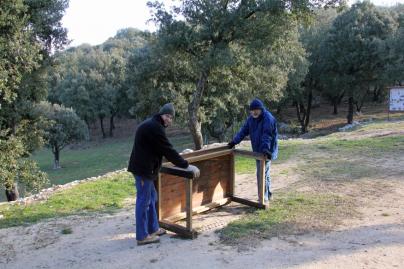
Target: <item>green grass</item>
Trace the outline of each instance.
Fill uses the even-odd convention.
[[[70,189],[59,191],[54,194],[47,200],[43,202],[34,203],[29,205],[14,205],[6,204],[0,205],[0,215],[4,215],[0,220],[0,228],[35,223],[41,220],[45,219],[92,212],[110,212],[124,207],[127,198],[134,198],[135,194],[134,179],[130,173],[123,173],[111,177],[91,182],[82,183]]]
[[[251,242],[251,239],[261,239],[270,238],[279,234],[279,233],[290,234],[305,232],[316,229],[327,230],[335,226],[339,218],[343,217],[346,212],[354,213],[354,211],[347,209],[352,206],[346,199],[339,196],[329,194],[299,193],[290,192],[292,193],[278,194],[277,199],[271,202],[268,210],[258,210],[245,216],[238,220],[232,222],[219,232],[221,241],[227,244],[239,244],[247,241]]]
[[[65,149],[61,151],[60,162],[63,169],[53,170],[53,155],[49,149],[44,149],[35,153],[32,158],[37,162],[41,170],[47,173],[52,184],[61,184],[90,177],[104,174],[108,172],[120,169],[127,167],[127,163],[129,159],[133,144],[133,138],[125,139],[108,139],[99,143],[91,142],[82,145],[80,149]],[[190,145],[190,137],[179,136],[171,139],[172,143],[178,150],[182,150]]]
[[[328,139],[324,141],[319,142],[318,147],[321,149],[329,150],[335,152],[337,151],[342,153],[346,152],[359,153],[365,154],[366,153],[376,153],[378,152],[383,153],[391,151],[399,151],[404,150],[404,136],[395,136],[377,137],[357,139],[338,139]]]
[[[127,162],[129,158],[130,152],[132,147],[133,139],[124,139],[120,140],[110,140],[98,144],[92,143],[84,144],[82,149],[69,149],[67,148],[61,151],[60,161],[62,168],[57,170],[53,169],[53,156],[50,150],[46,148],[35,153],[32,157],[38,164],[41,170],[47,173],[51,183],[54,184],[63,184],[69,182],[103,174],[126,167]]]
[[[61,151],[60,160],[62,168],[57,170],[53,169],[53,155],[50,149],[46,148],[34,153],[31,158],[36,161],[39,167],[42,171],[47,173],[51,185],[55,185],[64,184],[75,180],[79,180],[95,176],[102,175],[106,173],[127,167],[127,165],[133,145],[133,138],[127,138],[125,139],[107,139],[100,141],[91,141],[75,147],[74,149],[66,148]],[[186,148],[192,148],[193,144],[190,136],[177,136],[170,139],[176,149],[181,151]],[[4,189],[0,187],[0,202],[5,200]],[[24,195],[23,189],[21,189],[20,194]]]

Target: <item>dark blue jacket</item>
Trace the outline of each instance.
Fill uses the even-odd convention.
[[[235,144],[239,144],[245,137],[249,135],[251,140],[252,148],[254,152],[263,153],[271,153],[273,160],[277,159],[278,151],[278,133],[277,129],[276,120],[269,111],[267,111],[263,104],[259,99],[256,99],[251,102],[250,108],[258,108],[262,110],[261,114],[258,118],[254,118],[250,115],[246,121],[243,126],[234,138],[232,142]]]

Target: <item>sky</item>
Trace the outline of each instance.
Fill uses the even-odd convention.
[[[68,38],[72,41],[70,46],[77,46],[81,44],[86,43],[93,45],[97,45],[102,43],[110,37],[114,36],[119,29],[131,27],[143,30],[155,31],[156,27],[153,23],[148,21],[151,17],[150,10],[146,4],[149,0],[70,0],[69,8],[66,11],[65,15],[62,20],[63,26],[68,29]],[[376,5],[390,6],[399,3],[404,3],[404,0],[370,0]],[[167,6],[179,1],[167,0],[163,0]],[[356,0],[349,0],[350,4],[356,2]]]

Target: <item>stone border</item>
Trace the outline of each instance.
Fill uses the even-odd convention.
[[[81,180],[77,180],[64,184],[58,185],[54,185],[51,187],[42,190],[38,193],[33,195],[18,199],[16,201],[8,202],[0,202],[0,206],[3,205],[15,205],[13,204],[22,205],[28,205],[34,202],[42,201],[46,200],[53,194],[57,191],[69,189],[81,183],[94,181],[107,178],[127,172],[126,168],[122,169],[111,172],[98,176],[86,178]]]

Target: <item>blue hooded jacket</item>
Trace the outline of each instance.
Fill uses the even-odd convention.
[[[250,110],[257,109],[261,109],[262,111],[261,115],[255,119],[250,115],[247,119],[243,126],[234,138],[232,142],[235,144],[239,144],[249,134],[252,146],[254,152],[263,153],[271,153],[273,160],[277,159],[278,151],[278,133],[277,129],[276,120],[270,112],[266,110],[261,100],[257,98],[251,102],[250,106]]]

